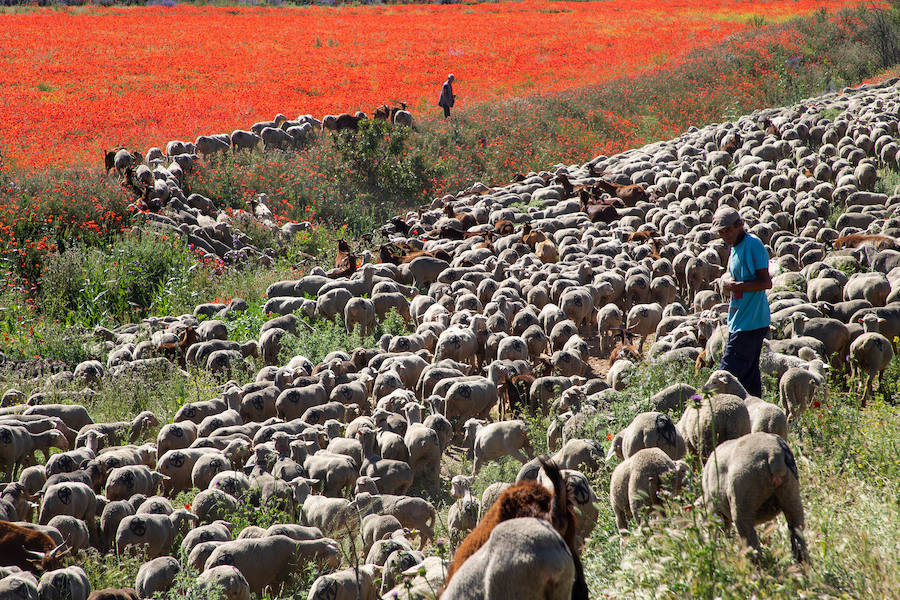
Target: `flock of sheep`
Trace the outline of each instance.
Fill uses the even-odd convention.
[[[185,178],[191,174],[202,158],[230,151],[253,151],[260,147],[264,150],[299,150],[307,147],[316,140],[319,131],[357,130],[359,122],[369,117],[364,112],[352,114],[327,115],[320,120],[307,113],[292,121],[280,113],[271,121],[256,122],[247,130],[240,129],[227,133],[198,136],[194,142],[174,140],[168,142],[164,148],[152,147],[144,154],[123,148],[104,152],[106,173],[116,170],[122,178],[122,185],[134,195],[134,208],[143,211],[146,219],[153,222],[155,228],[185,239],[201,255],[223,261],[226,265],[239,267],[252,263],[267,266],[274,263],[274,254],[271,249],[260,250],[234,219],[256,221],[273,230],[279,240],[287,242],[296,234],[311,227],[310,222],[286,222],[280,228],[275,226],[274,216],[265,203],[266,197],[262,194],[260,200],[248,203],[248,211],[239,211],[236,217],[218,209],[215,202],[197,193],[187,194],[183,190]],[[414,121],[404,102],[394,106],[384,104],[376,107],[372,118],[415,129]]]
[[[147,550],[133,589],[94,591],[89,598],[148,598],[171,587],[179,571],[194,570],[200,587],[215,585],[231,600],[278,587],[288,575],[313,562],[341,570],[317,578],[308,598],[430,598],[440,589],[444,598],[587,598],[579,554],[597,521],[599,496],[584,473],[618,457],[607,492],[619,529],[644,516],[662,488],[678,488],[693,455],[702,462],[703,499],[750,547],[760,547],[755,527],[784,513],[796,560],[806,559],[802,489],[790,443],[789,417],[805,409],[831,369],[852,368],[862,406],[893,356],[900,329],[899,197],[874,192],[880,166],[898,168],[898,81],[892,80],[709,126],[612,157],[522,176],[504,187],[476,186],[387,223],[381,231],[390,241],[374,253],[340,249],[334,269],[270,285],[265,311],[275,314],[253,340],[229,340],[229,319],[249,307],[244,300],[197,305],[195,313],[95,331],[109,355],[53,376],[50,383],[87,382],[90,386],[150,368],[202,368],[229,377],[252,357],[264,365],[247,384],[227,381],[216,398],[184,405],[168,424],[145,412],[126,422],[96,423],[74,395],[57,405],[52,387],[31,396],[7,389],[0,410],[0,458],[8,483],[0,495],[0,597],[85,599],[92,592],[80,566],[62,567],[62,554],[92,546],[121,553],[133,545]],[[764,349],[760,368],[778,380],[781,407],[750,395],[730,373],[715,370],[701,390],[676,382],[649,399],[654,411],[638,413],[607,447],[580,435],[643,363],[716,365],[726,339],[727,300],[717,290],[730,251],[711,229],[712,214],[721,205],[732,205],[771,251],[773,336]],[[302,355],[279,361],[284,336],[310,326],[304,318],[343,318],[348,328],[370,329],[394,310],[415,330],[406,336],[383,335],[376,347],[333,351],[316,365]],[[212,203],[179,198],[176,192],[149,219],[203,241],[196,245],[218,255],[228,231]],[[515,483],[494,482],[479,499],[472,494],[472,476],[441,477],[449,451],[461,444],[472,453],[474,475],[487,463],[508,455],[523,463]],[[227,519],[241,501],[281,500],[298,522],[237,530]],[[448,485],[455,500],[446,518],[449,535],[459,549],[449,564],[434,541],[437,508],[425,498],[407,495],[413,484],[436,495]],[[533,457],[526,424],[515,415],[548,414],[550,458]],[[277,230],[263,199],[245,216]],[[198,489],[187,508],[173,506],[174,494]],[[609,370],[602,376],[597,347]]]

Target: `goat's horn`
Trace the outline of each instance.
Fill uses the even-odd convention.
[[[57,554],[57,553],[66,548],[67,544],[64,540],[63,542],[49,552],[49,556],[50,558],[54,558]]]

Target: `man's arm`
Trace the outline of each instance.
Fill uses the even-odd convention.
[[[764,291],[772,288],[773,286],[768,268],[757,269],[755,273],[756,279],[749,281],[741,282],[737,282],[733,289],[739,292],[753,292]]]

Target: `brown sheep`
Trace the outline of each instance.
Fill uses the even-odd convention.
[[[539,459],[542,467],[553,485],[553,493],[535,481],[524,481],[510,487],[500,495],[475,528],[463,541],[458,548],[448,569],[445,581],[445,588],[461,565],[487,542],[494,528],[501,522],[520,517],[533,517],[549,521],[564,539],[572,555],[575,565],[576,577],[572,592],[572,599],[588,599],[588,591],[576,543],[577,525],[567,487],[558,466],[546,457],[542,455]]]

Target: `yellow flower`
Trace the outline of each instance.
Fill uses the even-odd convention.
[[[893,340],[895,344],[896,343],[900,342],[900,336],[894,336]]]

